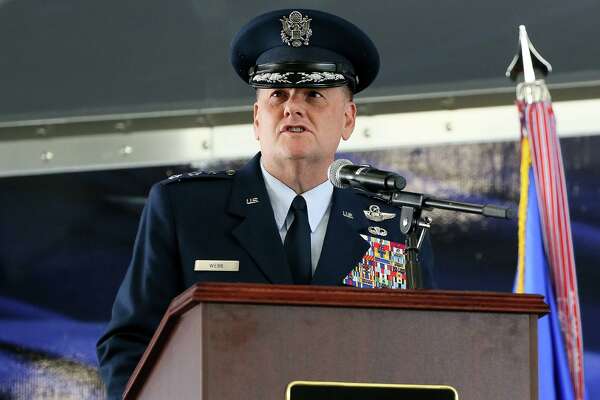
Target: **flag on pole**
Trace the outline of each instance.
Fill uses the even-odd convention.
[[[519,62],[526,80],[517,86],[517,101],[521,122],[521,197],[519,207],[519,247],[518,266],[515,288],[516,293],[536,293],[544,295],[551,311],[549,315],[540,319],[538,327],[539,381],[540,400],[564,399],[585,400],[583,361],[583,346],[576,274],[564,171],[560,146],[556,130],[556,124],[548,90],[543,80],[535,80],[531,55],[535,57],[536,66],[549,66],[531,45],[524,27],[520,26],[521,60],[514,59],[506,74]]]

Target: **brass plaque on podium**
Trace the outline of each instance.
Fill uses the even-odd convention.
[[[459,400],[457,391],[452,386],[436,385],[383,384],[367,383],[333,382],[299,381],[295,381],[288,384],[286,391],[286,400]]]

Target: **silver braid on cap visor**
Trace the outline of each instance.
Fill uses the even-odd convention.
[[[309,73],[303,72],[297,72],[298,75],[302,76],[302,79],[296,82],[297,84],[304,83],[320,83],[324,81],[345,81],[346,79],[343,74],[328,72],[313,72]]]
[[[264,72],[266,73],[259,73],[253,76],[251,82],[258,83],[293,83],[287,78],[292,74],[296,74],[292,72],[278,73]]]
[[[339,73],[325,72],[286,72],[282,73],[266,72],[256,74],[251,78],[251,83],[273,83],[292,84],[315,83],[323,83],[327,82],[336,83],[341,83],[347,80],[345,76]],[[292,81],[289,79],[293,76],[299,78]]]

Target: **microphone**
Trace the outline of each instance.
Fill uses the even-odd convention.
[[[392,172],[378,170],[367,165],[354,165],[351,161],[344,159],[337,159],[328,167],[328,178],[333,185],[338,188],[345,188],[352,187],[361,189],[372,192],[391,191],[400,191],[404,189],[406,185],[406,181],[404,177]]]

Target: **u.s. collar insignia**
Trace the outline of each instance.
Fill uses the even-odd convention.
[[[375,205],[371,205],[368,210],[363,210],[364,213],[367,219],[368,219],[375,222],[379,222],[390,219],[394,218],[396,215],[395,213],[391,213],[381,212],[379,206]]]
[[[383,228],[376,226],[372,226],[368,227],[368,232],[374,235],[383,236],[383,237],[387,236],[387,230]]]
[[[310,27],[310,23],[312,19],[302,15],[299,11],[292,11],[287,18],[285,15],[280,21],[282,22],[281,38],[283,42],[289,46],[295,47],[299,47],[303,45],[309,46],[309,39],[312,34],[312,31]]]

